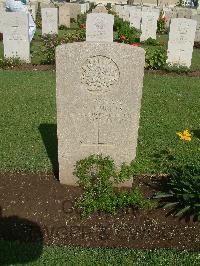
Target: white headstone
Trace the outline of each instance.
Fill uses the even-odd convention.
[[[192,19],[197,21],[197,24],[195,36],[195,42],[200,42],[200,13],[198,12],[197,14],[192,16]]]
[[[70,28],[70,9],[69,5],[62,4],[64,5],[60,6],[59,7],[59,25],[63,25],[69,28]]]
[[[42,19],[42,35],[47,34],[58,34],[58,9],[56,8],[43,8],[41,9]]]
[[[24,12],[6,12],[5,16],[4,27],[6,24],[6,28],[3,32],[3,34],[4,56],[7,58],[13,57],[17,57],[21,59],[19,60],[25,61],[29,64],[31,60],[30,57],[30,48],[29,31],[29,27],[28,14]]]
[[[140,30],[141,24],[142,12],[141,8],[137,7],[134,7],[130,8],[130,26],[131,26],[139,30]]]
[[[114,16],[110,14],[102,13],[91,13],[87,15],[86,26],[86,41],[93,42],[113,42],[113,32]]]
[[[56,67],[57,121],[58,151],[59,169],[59,178],[62,183],[70,185],[77,185],[77,178],[73,176],[73,172],[76,161],[84,158],[92,154],[100,154],[111,157],[119,167],[123,162],[128,163],[135,159],[136,153],[137,141],[139,122],[145,59],[145,53],[143,49],[124,44],[106,43],[79,42],[62,45],[56,48]],[[131,180],[128,185],[133,185]]]
[[[157,21],[159,17],[159,13],[150,9],[151,10],[144,9],[146,10],[142,10],[142,15],[141,30],[142,32],[140,37],[140,41],[144,41],[148,39],[149,38],[156,39],[157,25]]]
[[[167,63],[171,65],[178,65],[183,66],[190,67],[191,63],[193,48],[197,23],[195,20],[182,18],[176,18],[171,20],[169,37],[168,48],[168,53],[167,51],[168,56]]]

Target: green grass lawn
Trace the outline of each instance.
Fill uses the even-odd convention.
[[[52,161],[56,163],[56,111],[55,80],[55,72],[50,71],[42,72],[28,72],[0,71],[0,78],[1,82],[0,89],[1,93],[0,104],[1,107],[0,126],[0,171],[16,170],[25,171],[52,171]],[[182,76],[170,77],[172,76],[145,75],[142,104],[137,155],[137,160],[139,164],[140,172],[158,172],[162,171],[156,161],[154,155],[164,150],[168,151],[176,157],[185,160],[200,160],[200,144],[199,139],[194,137],[190,143],[183,143],[175,133],[187,129],[200,130],[199,121],[200,114],[199,103],[199,86],[200,78]],[[48,152],[44,145],[48,146]]]
[[[31,245],[5,242],[1,241],[0,244],[0,261],[1,265],[44,265],[61,266],[59,265],[75,266],[79,265],[86,266],[102,265],[106,266],[110,265],[120,265],[151,266],[195,266],[200,265],[200,254],[197,252],[193,252],[169,250],[151,250],[147,251],[143,250],[123,249],[99,248],[86,248],[64,247],[59,247],[53,246],[49,247],[40,245]]]

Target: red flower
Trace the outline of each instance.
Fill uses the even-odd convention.
[[[131,46],[139,47],[141,45],[138,43],[135,43],[131,44]]]

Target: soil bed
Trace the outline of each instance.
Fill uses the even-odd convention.
[[[9,67],[5,67],[2,69],[0,67],[0,70],[8,70],[23,71],[41,71],[56,70],[56,66],[54,65],[39,65],[27,64],[23,64],[21,65]],[[183,73],[170,72],[166,70],[144,70],[146,74],[147,73],[167,76],[181,76],[196,77],[200,77],[200,70],[192,71],[190,71],[186,73],[183,72]]]
[[[150,249],[159,248],[172,248],[192,250],[200,250],[200,223],[191,220],[187,221],[184,219],[180,220],[167,213],[169,212],[162,209],[157,209],[149,211],[134,210],[130,208],[113,215],[102,213],[97,213],[83,221],[80,217],[80,214],[73,206],[75,200],[82,192],[81,187],[73,187],[62,185],[51,174],[32,174],[18,173],[14,174],[9,173],[0,175],[0,205],[1,209],[0,228],[0,239],[9,240],[18,240],[22,242],[32,242],[41,241],[45,244],[68,245],[72,245],[86,247],[117,247],[140,248]],[[161,177],[140,177],[135,180],[135,184],[141,187],[145,196],[152,196],[158,188]]]

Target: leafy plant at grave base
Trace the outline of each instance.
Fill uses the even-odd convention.
[[[3,33],[0,32],[0,41],[3,41]]]
[[[176,216],[193,215],[195,219],[200,220],[200,164],[198,165],[190,165],[174,166],[170,171],[170,176],[169,174],[167,185],[165,189],[157,194],[156,198],[161,200],[161,203],[164,208],[171,208],[172,212],[176,213]]]
[[[160,46],[160,42],[159,42],[156,40],[150,37],[151,38],[149,38],[146,40],[142,42],[141,43],[145,45],[152,46]]]
[[[159,19],[157,21],[157,32],[158,34],[162,34],[166,33],[166,27],[167,29],[166,24],[166,18],[164,16],[163,10],[160,14]]]
[[[67,30],[69,28],[67,26],[63,25],[59,25],[59,30]]]
[[[135,208],[151,208],[155,205],[149,200],[144,198],[141,191],[138,187],[130,189],[129,191],[123,192],[114,192],[113,187],[114,184],[118,184],[124,181],[130,179],[134,175],[137,170],[137,165],[135,169],[134,164],[128,165],[122,164],[120,171],[117,171],[113,160],[109,157],[102,157],[102,155],[92,155],[88,157],[77,162],[75,168],[74,174],[78,177],[80,185],[84,188],[84,192],[82,196],[76,201],[75,206],[81,210],[81,214],[83,218],[88,216],[97,211],[102,211],[112,213],[116,213],[118,209],[126,207],[131,206]]]
[[[22,61],[19,57],[12,57],[8,58],[0,58],[0,68],[3,68],[1,69],[8,67],[13,67],[15,66],[24,64],[26,62]]]
[[[114,41],[116,41],[129,44],[136,43],[134,42],[139,42],[139,31],[136,29],[132,27],[130,27],[130,23],[126,21],[124,21],[120,18],[117,15],[114,19],[114,29],[115,33],[114,36]]]
[[[70,18],[70,23],[76,23],[76,19],[74,18]]]
[[[43,35],[42,37],[43,47],[43,51],[44,59],[43,57],[40,63],[43,64],[54,64],[55,62],[55,50],[57,46],[65,43],[74,42],[84,41],[85,39],[85,31],[84,29],[75,30],[75,31],[68,32],[62,37],[57,36],[59,35],[49,35],[51,34]]]
[[[157,48],[150,48],[150,47],[146,49],[145,60],[145,68],[148,69],[163,69],[166,63],[167,55],[167,53],[165,49],[161,47]]]
[[[37,29],[41,29],[42,28],[42,24],[41,9],[41,5],[39,1],[38,3],[38,7],[36,15],[36,19],[35,24],[36,22],[36,27]]]
[[[186,73],[190,72],[190,68],[187,68],[189,67],[174,64],[172,65],[166,64],[164,67],[165,70],[169,72],[174,72],[179,74],[183,73],[187,74]]]
[[[167,184],[163,186],[161,191],[154,197],[160,199],[160,203],[162,207],[171,209],[171,212],[176,214],[176,216],[187,216],[191,215],[200,222],[200,161],[193,158],[191,163],[190,157],[185,163],[182,159],[177,159],[178,157],[174,150],[173,152],[162,153],[165,157],[166,161],[165,162],[168,175]],[[182,132],[176,132],[182,141],[186,142],[190,142],[192,139],[192,133],[189,132],[189,130],[185,130]]]
[[[77,17],[77,23],[80,29],[81,28],[86,28],[86,22],[87,14],[79,14]]]
[[[110,9],[112,8],[111,3],[107,3],[106,6],[105,6],[108,11],[112,10]]]

